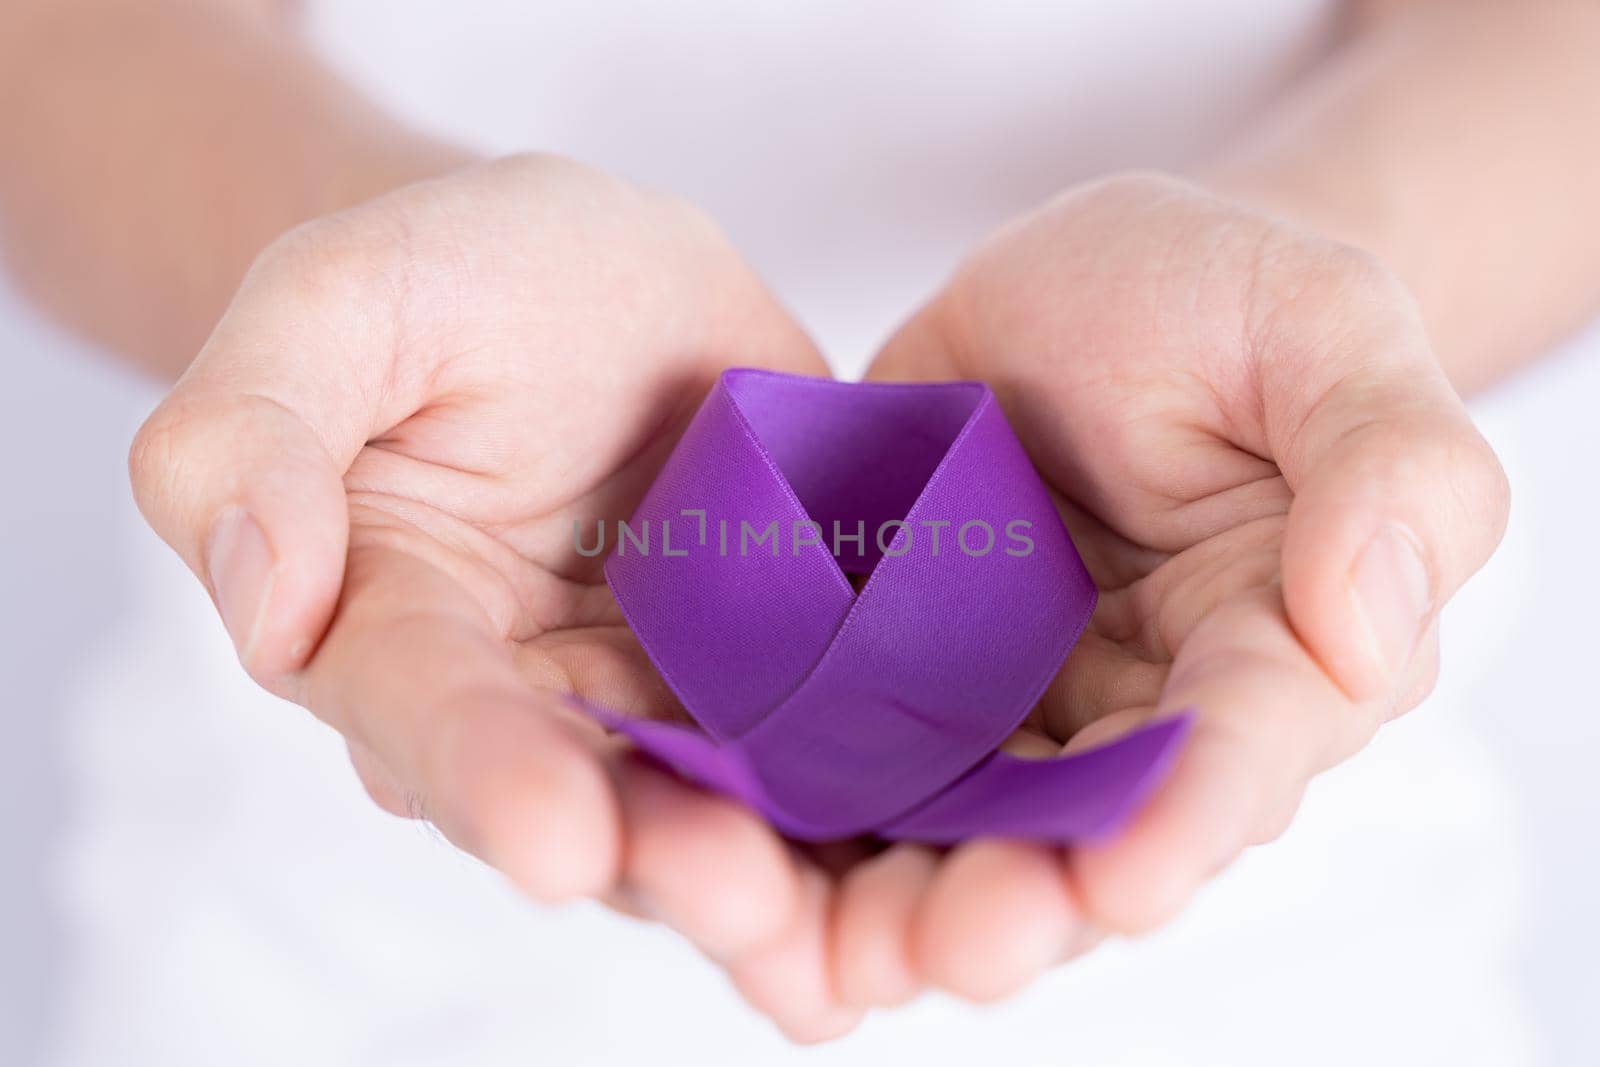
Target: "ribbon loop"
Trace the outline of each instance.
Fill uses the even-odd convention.
[[[751,370],[725,371],[628,524],[655,535],[655,544],[619,541],[605,571],[632,630],[703,731],[591,711],[700,784],[740,797],[796,838],[829,839],[868,833],[938,842],[991,832],[1063,840],[1107,832],[1148,790],[1173,753],[1185,720],[1162,722],[1089,754],[1027,762],[995,752],[1035,704],[1094,611],[1096,591],[1045,489],[987,387],[970,382],[917,385],[855,384]],[[846,575],[869,575],[858,594]]]

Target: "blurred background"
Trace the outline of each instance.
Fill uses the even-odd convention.
[[[538,911],[420,829],[370,811],[332,733],[247,684],[202,590],[138,519],[125,481],[126,444],[161,392],[43,321],[0,290],[0,346],[10,378],[0,432],[0,652],[7,736],[0,748],[0,805],[8,825],[0,904],[0,1063],[471,1063],[784,1062],[794,1053],[740,1004],[710,968],[667,935],[585,907]],[[1353,762],[1320,780],[1284,841],[1251,853],[1163,935],[1096,954],[1007,1006],[979,1011],[936,999],[881,1021],[807,1061],[965,1063],[1243,1063],[1292,1046],[1294,1063],[1594,1063],[1600,987],[1599,796],[1592,786],[1600,723],[1590,672],[1596,630],[1600,345],[1599,327],[1473,406],[1511,475],[1515,503],[1504,547],[1445,615],[1444,666],[1436,695]],[[643,4],[616,26],[597,26],[563,5],[474,4],[446,16],[432,4],[364,1],[312,7],[311,34],[343,72],[399,113],[489,151],[541,146],[677,190],[708,205],[847,374],[988,227],[1073,180],[1126,165],[1170,165],[1219,134],[1318,52],[1327,21],[1321,4],[1214,4],[1184,32],[1153,33],[1149,12],[1081,21],[1069,72],[1028,28],[986,36],[937,12],[922,61],[945,76],[881,73],[870,45],[839,50],[838,35],[866,43],[893,29],[846,4],[822,4],[749,52],[718,46],[713,13],[693,33]],[[811,56],[834,48],[830,82],[904,85],[825,113],[728,91],[755,68],[786,62],[801,85]],[[881,135],[898,139],[892,167],[850,152]],[[1044,76],[1064,78],[1047,107],[1026,86]],[[1348,1013],[1351,1028],[1328,1029],[1328,1004]]]

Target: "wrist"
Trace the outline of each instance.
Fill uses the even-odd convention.
[[[1593,132],[1600,121],[1600,69],[1593,60],[1600,43],[1600,8],[1590,2],[1479,0],[1471,3],[1374,3],[1353,34],[1249,131],[1194,175],[1222,194],[1375,255],[1403,280],[1419,303],[1434,348],[1457,387],[1465,392],[1486,384],[1546,349],[1600,311],[1600,213],[1592,193],[1600,168]]]

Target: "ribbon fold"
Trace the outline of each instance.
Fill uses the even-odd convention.
[[[692,781],[748,803],[794,839],[831,840],[863,834],[940,844],[991,835],[1063,842],[1108,836],[1124,823],[1168,768],[1189,723],[1187,714],[1159,721],[1093,750],[1051,759],[1022,759],[996,750],[1035,705],[1090,619],[1097,592],[1044,487],[989,389],[981,383],[862,384],[737,368],[723,373],[616,542],[604,570],[626,620],[697,726],[632,718],[587,705],[592,715]]]

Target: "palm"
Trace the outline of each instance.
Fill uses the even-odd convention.
[[[1181,548],[1163,551],[1135,544],[1086,511],[1065,504],[1063,517],[1099,588],[1100,598],[1094,616],[1058,678],[1042,699],[1032,725],[1049,741],[1076,749],[1099,743],[1155,716],[1167,676],[1187,637],[1213,612],[1233,607],[1253,612],[1271,610],[1270,596],[1257,596],[1280,579],[1274,562],[1280,546],[1283,507],[1275,514],[1224,507],[1216,517],[1222,528]]]
[[[659,715],[672,704],[621,617],[600,573],[601,557],[586,557],[574,547],[575,523],[592,535],[595,520],[629,516],[703,390],[699,375],[678,384],[651,381],[649,360],[612,396],[579,395],[565,404],[507,370],[537,363],[537,354],[480,352],[459,381],[442,385],[493,398],[411,418],[362,449],[346,477],[351,503],[353,551],[377,545],[402,551],[407,566],[419,560],[449,576],[453,588],[483,611],[530,685],[553,692],[572,692],[610,706]],[[470,442],[475,456],[463,456],[462,442]]]

